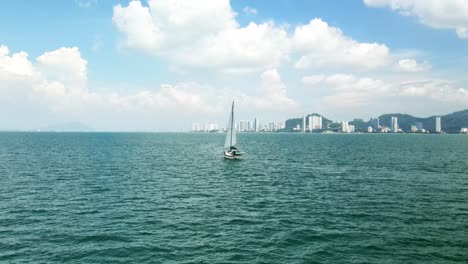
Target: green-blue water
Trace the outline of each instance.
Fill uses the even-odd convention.
[[[238,136],[239,146],[247,153],[243,161],[223,160],[222,155],[224,134],[100,133],[0,133],[0,263],[468,263],[468,136],[456,135],[330,135],[296,134],[242,134]]]

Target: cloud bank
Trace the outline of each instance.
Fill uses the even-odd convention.
[[[387,7],[404,15],[417,17],[421,23],[436,29],[450,29],[454,30],[459,38],[466,39],[468,38],[468,1],[464,0],[448,0],[444,1],[438,0],[364,0],[365,4],[370,7]]]

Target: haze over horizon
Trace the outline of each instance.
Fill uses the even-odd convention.
[[[284,1],[211,0],[189,1],[165,0],[132,1],[124,0],[94,0],[48,1],[12,1],[3,3],[0,12],[0,130],[27,130],[67,123],[84,124],[98,131],[172,131],[189,130],[193,121],[226,123],[231,101],[236,100],[236,115],[239,120],[257,117],[261,121],[279,121],[312,113],[319,113],[334,120],[367,119],[387,113],[403,113],[423,117],[446,114],[468,108],[468,0],[450,1],[383,0],[323,1]]]

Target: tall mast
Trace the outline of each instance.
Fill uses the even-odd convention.
[[[232,103],[231,119],[231,128],[230,143],[231,148],[232,146],[232,136],[233,132],[234,118],[234,100]]]

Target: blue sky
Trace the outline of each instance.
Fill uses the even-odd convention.
[[[107,0],[30,1],[5,1],[0,8],[0,44],[9,53],[0,54],[0,102],[5,113],[18,113],[13,121],[11,115],[0,115],[0,129],[29,129],[64,122],[81,122],[100,130],[182,130],[190,128],[192,121],[224,122],[229,100],[239,101],[240,119],[251,119],[256,116],[263,120],[279,121],[317,111],[333,119],[367,118],[389,112],[403,112],[426,116],[468,108],[468,13],[468,1],[446,1],[435,10],[433,2],[391,0],[315,1],[250,1],[244,0],[222,1],[191,1],[195,6],[188,7],[174,0],[113,1]],[[26,51],[27,58],[13,55]],[[20,64],[26,67],[13,71]]]

